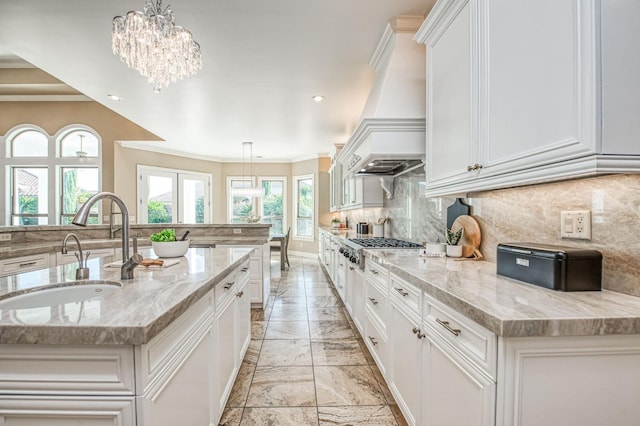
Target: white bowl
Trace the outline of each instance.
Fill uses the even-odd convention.
[[[158,257],[165,258],[169,258],[180,257],[184,255],[187,251],[189,247],[189,239],[183,241],[161,242],[152,242],[152,246],[153,250]]]

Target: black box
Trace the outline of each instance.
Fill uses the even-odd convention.
[[[601,291],[602,261],[602,254],[596,250],[572,248],[532,243],[499,243],[497,249],[497,274],[523,281],[553,290],[570,291]]]

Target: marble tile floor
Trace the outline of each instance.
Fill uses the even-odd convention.
[[[316,259],[290,256],[291,268],[285,271],[279,270],[279,258],[274,254],[271,264],[271,294],[266,310],[252,310],[252,340],[235,382],[220,424],[227,426],[250,425],[297,426],[359,425],[402,426],[406,423],[369,352],[332,285],[324,275]]]

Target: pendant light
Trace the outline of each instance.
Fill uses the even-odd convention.
[[[254,178],[252,172],[252,146],[253,142],[247,141],[242,142],[243,146],[243,161],[242,165],[243,175],[243,182],[246,182],[245,167],[246,164],[245,159],[245,152],[248,146],[249,152],[249,179],[250,177],[249,187],[235,188],[233,189],[232,194],[235,196],[242,196],[250,198],[260,198],[264,196],[264,192],[263,188],[253,186]]]

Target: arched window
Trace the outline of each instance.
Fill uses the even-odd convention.
[[[90,132],[85,130],[73,130],[62,137],[60,141],[60,157],[99,157],[99,142],[97,136]]]
[[[100,139],[98,134],[91,129],[80,125],[68,126],[52,136],[33,125],[26,125],[10,130],[5,138],[6,154],[4,160],[6,167],[6,175],[10,180],[9,193],[5,195],[6,214],[5,225],[30,225],[69,224],[82,203],[92,195],[100,190]],[[98,223],[98,206],[92,210],[92,223]]]
[[[38,130],[27,128],[14,134],[10,142],[12,157],[48,157],[48,152],[49,141],[47,135]]]

